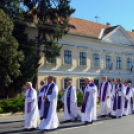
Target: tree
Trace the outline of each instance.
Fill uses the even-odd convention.
[[[24,59],[24,55],[22,51],[18,51],[18,49],[19,45],[16,39],[12,36],[12,32],[14,27],[13,23],[10,19],[8,15],[1,9],[0,10],[0,84],[1,82],[0,88],[2,89],[6,89],[6,93],[8,98],[8,87],[12,82],[13,84],[13,78],[16,78],[21,75],[20,66],[20,61],[21,63]]]
[[[70,17],[73,12],[74,14],[75,9],[71,8],[70,5],[70,0],[24,0],[24,5],[27,6],[27,10],[28,9],[26,13],[25,18],[27,21],[27,18],[33,19],[36,14],[37,16],[38,22],[37,29],[38,27],[37,48],[38,48],[37,53],[38,57],[40,57],[41,50],[39,49],[44,43],[44,53],[46,60],[54,59],[55,57],[60,56],[60,51],[62,47],[58,45],[58,40],[63,37],[62,36],[63,34],[67,34],[69,30],[69,24],[68,26],[69,17]],[[33,82],[35,88],[37,85],[37,76],[36,76]],[[37,5],[36,9],[35,6],[35,5]]]
[[[9,15],[10,19],[12,19],[14,24],[14,28],[12,34],[17,40],[19,44],[18,49],[19,51],[23,51],[24,55],[25,55],[25,59],[23,61],[19,61],[20,67],[20,71],[23,73],[17,77],[12,77],[12,81],[13,81],[7,88],[16,93],[21,93],[21,92],[23,89],[24,84],[28,81],[32,81],[35,76],[39,66],[38,61],[39,63],[39,59],[37,56],[37,52],[36,54],[37,49],[36,45],[36,41],[33,40],[28,38],[28,36],[25,32],[26,25],[21,22],[24,16],[24,11],[22,7],[20,7],[20,5],[21,1],[17,0],[1,0],[0,3],[0,7]]]

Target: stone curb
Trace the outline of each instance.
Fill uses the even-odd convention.
[[[7,116],[20,115],[24,115],[24,112],[19,112],[15,113],[12,113],[0,114],[0,117]],[[58,109],[57,112],[60,113],[58,112],[63,112],[63,109]],[[78,107],[78,110],[81,110],[81,107]],[[100,106],[97,106],[97,108],[100,108]]]

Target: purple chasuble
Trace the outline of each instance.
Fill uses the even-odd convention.
[[[50,105],[50,103],[48,99],[46,99],[44,103],[44,111],[43,118],[46,119],[47,117]],[[54,83],[52,83],[49,88],[47,94],[47,95],[51,95],[52,93],[52,91],[53,89],[56,84]],[[46,90],[47,90],[47,89],[46,88]]]
[[[38,108],[40,111],[41,108],[42,98],[43,97],[39,96],[38,101]],[[46,92],[47,86],[44,85],[44,87],[43,86],[40,92],[43,92],[45,88],[45,90]]]
[[[121,109],[121,96],[118,96],[118,109]],[[123,84],[119,84],[119,91],[121,91],[122,85]]]
[[[88,99],[90,93],[88,92],[87,91],[83,99],[82,107],[81,112],[84,113],[85,113],[86,108]],[[90,87],[94,87],[96,85],[94,83],[90,83],[89,85]],[[86,88],[88,88],[87,86]]]
[[[128,104],[128,100],[125,100],[125,104],[124,108],[127,108]],[[127,87],[126,91],[126,95],[129,93],[130,89],[130,87]]]
[[[70,100],[71,92],[71,88],[74,86],[71,85],[68,90],[67,97],[67,106],[68,112],[70,115]]]
[[[27,105],[27,113],[30,113],[31,111],[31,102],[28,102]],[[31,97],[31,93],[32,89],[29,89],[28,96],[26,97]]]
[[[101,83],[99,95],[100,101],[102,100],[102,102],[105,102],[107,90],[108,84],[108,82],[106,82],[104,86],[104,89],[102,95],[102,99],[101,96],[101,92],[102,84],[104,83]]]
[[[113,110],[115,111],[117,107],[116,104],[117,106],[116,100],[117,102],[116,97],[116,93],[114,97]],[[118,84],[115,84],[115,88],[117,92],[117,88]]]

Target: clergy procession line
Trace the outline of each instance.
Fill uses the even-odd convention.
[[[101,83],[99,91],[97,91],[97,88],[92,78],[86,78],[85,81],[86,84],[82,86],[80,90],[83,95],[83,101],[81,110],[82,116],[83,117],[80,117],[80,116],[77,105],[77,101],[76,90],[74,86],[72,84],[70,80],[67,83],[67,88],[61,100],[64,104],[64,122],[77,121],[78,118],[81,118],[82,123],[83,121],[85,125],[92,124],[97,119],[96,108],[97,98],[97,96],[100,102],[101,114],[100,118],[101,117],[105,117],[108,115],[113,118],[115,118],[125,116],[131,114],[133,109],[133,97],[134,91],[132,87],[131,88],[131,84],[126,81],[122,84],[120,78],[115,79],[115,77],[112,81],[112,85],[107,81],[107,77],[103,75],[103,82]],[[57,113],[57,102],[58,88],[56,84],[55,85],[53,76],[49,76],[48,79],[48,83],[50,84],[46,85],[42,80],[40,83],[41,87],[38,94],[37,98],[37,93],[35,89],[32,88],[32,86],[31,82],[27,82],[25,86],[26,90],[25,97],[24,96],[25,104],[25,125],[24,130],[31,130],[39,128],[39,130],[45,132],[48,130],[50,130],[58,128],[59,124]]]

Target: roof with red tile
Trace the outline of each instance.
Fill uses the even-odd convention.
[[[87,37],[96,38],[98,39],[100,35],[102,29],[105,29],[105,34],[102,36],[104,36],[113,30],[117,27],[119,26],[117,25],[118,26],[113,26],[105,25],[90,21],[77,18],[70,17],[69,24],[69,25],[74,26],[74,28],[70,28],[69,33],[76,35]],[[130,37],[134,39],[134,32],[126,31],[130,36]]]

